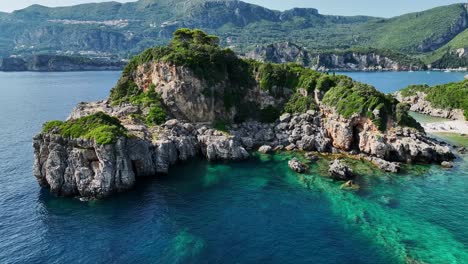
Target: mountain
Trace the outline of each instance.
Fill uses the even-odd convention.
[[[456,4],[388,19],[362,16],[354,17],[322,15],[314,8],[296,8],[282,12],[235,0],[141,0],[136,2],[126,3],[111,2],[52,8],[36,5],[10,13],[0,13],[0,56],[7,56],[13,54],[50,53],[63,52],[76,53],[82,51],[117,54],[123,57],[138,53],[146,48],[167,43],[176,29],[181,27],[198,28],[220,36],[222,45],[230,46],[237,51],[248,51],[259,45],[291,41],[310,50],[339,49],[347,49],[357,47],[369,47],[392,50],[412,54],[431,52],[443,46],[467,28],[467,4]]]

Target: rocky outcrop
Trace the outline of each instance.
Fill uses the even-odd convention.
[[[35,137],[33,142],[35,158],[34,169],[34,174],[41,185],[48,188],[54,193],[64,196],[74,196],[100,198],[108,196],[113,193],[127,190],[133,187],[138,177],[153,176],[159,173],[168,173],[170,166],[180,161],[186,161],[200,154],[212,161],[219,160],[241,160],[249,157],[248,153],[237,138],[209,128],[202,125],[195,126],[188,123],[169,121],[155,132],[144,126],[132,124],[126,124],[127,129],[136,137],[122,138],[113,144],[105,145],[96,144],[93,140],[64,138],[52,132],[47,134],[40,134]]]
[[[307,168],[306,165],[301,162],[296,158],[291,159],[293,160],[288,161],[288,166],[294,171],[298,173],[303,173],[305,172]]]
[[[267,154],[272,152],[273,151],[272,147],[267,145],[264,145],[262,146],[257,150],[261,153]]]
[[[47,72],[54,71],[93,71],[116,70],[121,70],[125,66],[126,62],[118,60],[102,59],[94,59],[82,57],[75,57],[51,55],[37,55],[21,58],[17,57],[5,58],[0,58],[0,71],[43,71]]]
[[[310,65],[311,56],[308,51],[296,44],[288,42],[272,44],[265,46],[258,46],[253,50],[247,53],[245,57],[264,62],[281,63],[293,62],[306,66]]]
[[[396,92],[394,95],[397,100],[403,103],[408,103],[410,106],[410,110],[416,112],[436,117],[440,117],[455,120],[460,120],[465,121],[464,112],[462,109],[442,109],[431,106],[433,105],[428,101],[426,99],[427,94],[420,92],[416,92],[416,94],[411,96],[403,96],[401,92]]]
[[[329,172],[332,178],[336,179],[337,180],[344,180],[348,181],[354,177],[355,177],[355,175],[351,168],[350,168],[346,165],[340,160],[338,159],[333,160],[335,161],[330,162]]]
[[[277,150],[283,146],[292,146],[289,150],[314,151],[332,153],[360,153],[386,171],[398,172],[399,166],[397,162],[439,162],[451,160],[453,156],[449,148],[427,138],[419,132],[409,129],[398,129],[389,131],[385,134],[377,133],[371,125],[359,118],[354,118],[349,121],[329,114],[312,111],[302,114],[285,115],[273,124],[265,124],[254,121],[231,125],[229,132],[221,132],[201,123],[192,123],[179,120],[170,120],[160,127],[148,127],[128,117],[133,113],[138,113],[141,109],[130,105],[111,106],[106,100],[95,103],[82,103],[77,106],[69,118],[74,119],[100,111],[119,118],[123,124],[133,136],[129,138],[122,138],[112,145],[98,145],[92,140],[64,138],[53,132],[38,135],[34,139],[35,168],[33,172],[41,185],[60,195],[102,198],[117,192],[127,190],[133,186],[139,177],[152,176],[161,173],[168,173],[170,167],[178,162],[185,161],[199,155],[209,160],[241,160],[249,157],[248,151],[256,150],[260,146],[266,145]],[[340,179],[347,180],[350,172],[337,163],[333,172]],[[301,171],[301,166],[293,166]]]

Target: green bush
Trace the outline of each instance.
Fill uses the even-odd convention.
[[[284,108],[284,112],[291,113],[304,113],[308,110],[316,108],[314,99],[308,96],[304,96],[298,93],[294,93],[286,104]]]
[[[386,129],[387,122],[389,117],[393,117],[394,114],[393,109],[396,104],[396,100],[389,96],[379,92],[373,87],[369,85],[357,82],[354,82],[352,87],[340,86],[332,87],[324,96],[323,103],[329,106],[334,107],[339,114],[346,118],[350,117],[354,114],[358,114],[372,119],[375,124],[382,131]],[[373,112],[377,110],[378,111],[377,115]]]
[[[427,94],[426,100],[430,102],[432,106],[436,108],[447,109],[461,109],[464,111],[465,119],[468,120],[468,80],[464,80],[464,81],[456,83],[451,83],[430,87],[426,85],[417,85],[409,86],[401,91],[402,96],[406,97],[415,95],[418,91]]]
[[[265,108],[260,110],[260,116],[259,120],[264,123],[271,123],[275,121],[279,116],[280,114],[280,110],[279,110],[275,107],[270,105]]]
[[[146,118],[146,123],[149,125],[160,125],[164,123],[166,121],[167,117],[166,113],[162,107],[160,106],[162,105],[155,105],[151,107],[148,115]]]
[[[415,128],[420,131],[423,131],[423,127],[412,117],[407,113],[410,109],[410,105],[405,103],[398,103],[396,107],[396,114],[395,112],[396,117],[396,121],[399,126],[407,127],[411,127]]]
[[[70,120],[65,122],[57,121],[52,121],[48,122],[43,125],[43,132],[46,133],[50,132],[54,128],[58,128],[60,135],[67,138],[75,138],[94,139],[96,143],[102,145],[115,143],[118,138],[128,136],[127,131],[121,124],[119,120],[102,112],[100,112],[74,120]]]
[[[218,120],[213,123],[213,128],[219,131],[226,132],[230,131],[228,130],[226,122],[223,120]]]

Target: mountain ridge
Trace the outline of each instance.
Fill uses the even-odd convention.
[[[206,0],[198,1],[167,0],[163,1],[141,0],[136,2],[123,3],[111,2],[82,4],[77,6],[51,8],[39,5],[35,5],[10,13],[0,14],[0,55],[5,56],[26,54],[72,52],[86,51],[107,52],[127,58],[149,47],[167,44],[175,30],[182,27],[199,28],[213,34],[220,36],[221,44],[237,51],[248,52],[256,46],[289,41],[314,51],[333,49],[343,50],[358,47],[371,47],[381,49],[389,49],[407,54],[426,54],[441,48],[468,28],[467,4],[463,3],[443,6],[428,10],[399,16],[390,19],[367,16],[337,16],[320,14],[318,10],[313,8],[295,8],[284,11],[272,10],[264,7],[235,0]]]

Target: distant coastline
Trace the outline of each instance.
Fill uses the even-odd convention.
[[[27,71],[34,72],[61,72],[84,71],[111,71],[122,70],[127,63],[125,60],[102,58],[95,58],[80,56],[47,55],[31,55],[33,56],[21,57],[16,57],[0,58],[0,72],[23,72]]]

